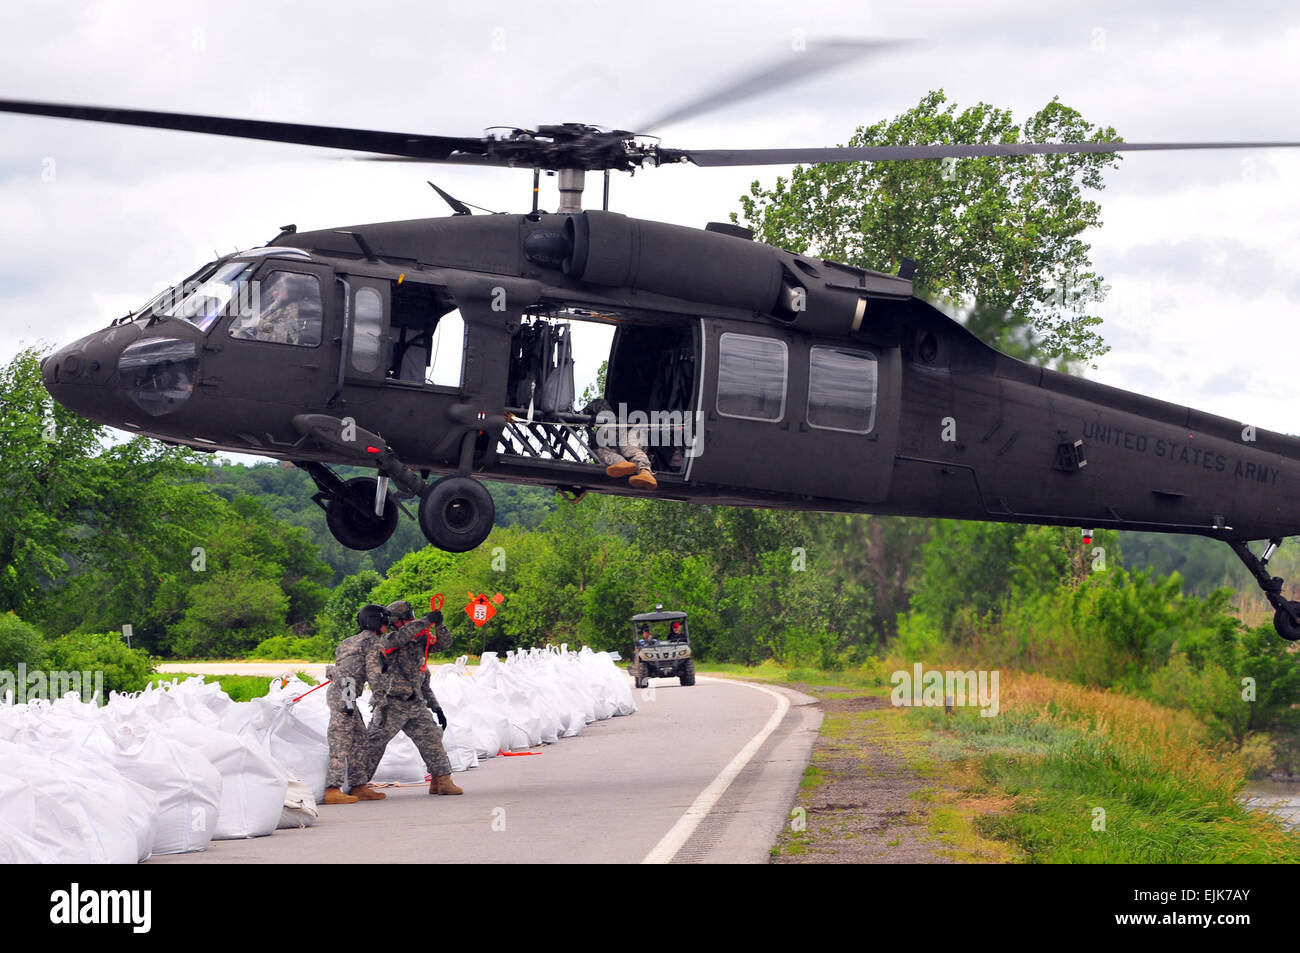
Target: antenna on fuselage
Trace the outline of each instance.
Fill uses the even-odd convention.
[[[441,188],[431,181],[426,180],[428,184],[452,209],[455,216],[472,215],[471,209],[477,209],[489,214],[497,214],[491,210],[459,200]]]

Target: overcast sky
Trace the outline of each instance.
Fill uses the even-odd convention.
[[[1113,126],[1127,140],[1300,139],[1300,7],[1246,3],[997,3],[677,2],[646,4],[559,0],[547,4],[320,1],[309,5],[223,0],[219,3],[9,3],[0,14],[0,96],[452,135],[478,135],[487,126],[576,121],[629,128],[764,61],[791,55],[798,37],[893,35],[919,41],[751,103],[659,129],[666,145],[693,148],[829,145],[846,141],[856,126],[896,115],[936,87],[962,107],[984,100],[1026,118],[1056,94],[1094,123]],[[327,150],[19,116],[0,116],[0,360],[26,345],[63,343],[104,325],[221,252],[264,243],[289,221],[309,229],[446,214],[425,179],[476,205],[518,212],[529,207],[530,172],[355,162]],[[1094,264],[1112,288],[1101,332],[1111,349],[1090,377],[1286,433],[1300,431],[1300,382],[1277,360],[1300,342],[1296,303],[1300,288],[1300,150],[1132,155],[1107,175],[1102,227],[1090,235]],[[769,182],[785,169],[710,170],[673,167],[614,178],[611,207],[626,214],[696,226],[727,217],[753,178]],[[543,188],[543,208],[556,206],[552,179]]]

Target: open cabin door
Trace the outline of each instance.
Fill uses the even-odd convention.
[[[746,324],[705,321],[705,372],[702,384],[703,439],[689,479],[717,485],[840,501],[877,502],[886,498],[893,470],[899,405],[900,359],[897,348],[875,348]]]

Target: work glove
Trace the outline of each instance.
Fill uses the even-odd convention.
[[[442,708],[439,706],[431,706],[431,710],[441,729],[446,731],[447,725],[447,720]]]
[[[441,611],[436,609],[431,611],[424,616],[424,620],[430,625],[441,625],[443,622],[443,615]]]
[[[451,647],[452,638],[449,629],[443,624],[436,625],[436,648],[440,651],[445,651]]]

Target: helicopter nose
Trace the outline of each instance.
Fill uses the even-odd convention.
[[[122,350],[139,336],[139,330],[132,327],[120,327],[94,333],[63,347],[41,361],[42,382],[53,398],[67,408],[96,420],[106,410],[105,393],[117,375],[117,363]]]

